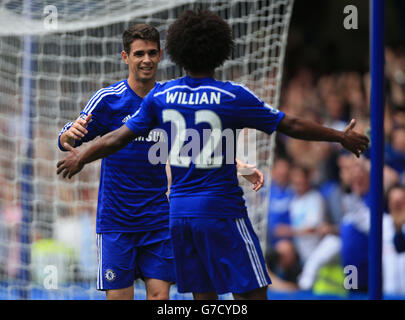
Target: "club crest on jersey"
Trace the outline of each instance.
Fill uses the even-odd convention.
[[[104,275],[106,280],[112,282],[110,281],[114,281],[116,278],[116,274],[112,269],[108,269],[106,270]]]

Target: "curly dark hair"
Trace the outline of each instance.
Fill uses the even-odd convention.
[[[122,37],[124,50],[128,53],[130,53],[130,47],[133,41],[138,39],[150,41],[157,43],[158,48],[160,51],[160,37],[159,33],[156,28],[150,25],[146,24],[137,24],[131,26],[123,32],[123,36]]]
[[[219,16],[212,12],[207,10],[194,12],[189,10],[182,13],[180,17],[170,26],[167,33],[166,46],[166,50],[172,61],[182,67],[187,71],[195,73],[207,72],[211,72],[221,65],[231,56],[234,46],[234,42],[231,29],[228,23]]]

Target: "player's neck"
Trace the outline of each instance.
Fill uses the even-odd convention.
[[[135,79],[131,77],[129,77],[127,81],[130,87],[136,94],[142,98],[143,98],[152,90],[155,85],[155,79],[152,79],[144,82],[140,81],[138,81]]]
[[[201,73],[187,72],[188,75],[193,78],[214,78],[215,72],[213,69],[212,71],[202,72]]]

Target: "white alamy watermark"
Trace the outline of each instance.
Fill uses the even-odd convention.
[[[58,271],[56,266],[54,265],[46,265],[44,268],[44,274],[43,285],[45,289],[50,290],[54,290],[58,289]]]
[[[193,163],[197,169],[211,169],[220,167],[224,164],[235,164],[235,157],[247,164],[255,166],[257,159],[257,131],[254,129],[237,129],[239,130],[226,129],[222,130],[220,120],[216,114],[208,110],[203,110],[204,113],[196,111],[196,125],[204,122],[210,124],[211,129],[203,129],[199,131],[193,128],[186,128],[186,122],[179,112],[175,110],[166,110],[169,112],[163,112],[163,120],[171,122],[171,129],[172,135],[170,135],[162,129],[153,130],[145,140],[156,142],[149,148],[148,155],[148,159],[151,164],[165,164],[168,159],[172,166],[181,167],[188,167]],[[241,168],[240,174],[252,174],[251,168]],[[168,137],[171,136],[171,148],[169,153]]]
[[[346,15],[343,21],[343,25],[346,30],[353,30],[353,29],[357,30],[358,28],[358,10],[356,6],[354,5],[346,5],[343,10],[343,13],[346,14]]]
[[[352,265],[348,265],[344,267],[344,274],[346,275],[344,279],[344,283],[343,284],[345,289],[349,290],[358,289],[358,271],[356,266]]]
[[[43,23],[44,25],[45,30],[51,31],[53,30],[57,30],[58,26],[58,11],[56,6],[54,5],[46,5],[43,10],[43,14],[45,15]]]

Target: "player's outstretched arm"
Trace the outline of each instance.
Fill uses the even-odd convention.
[[[257,169],[254,165],[247,164],[236,158],[235,160],[236,162],[236,166],[238,171],[238,175],[242,176],[247,180],[252,183],[254,192],[255,191],[257,191],[261,189],[264,183],[264,177],[261,171]]]
[[[352,119],[350,123],[342,132],[334,129],[325,127],[315,122],[285,115],[278,126],[277,131],[287,135],[291,137],[303,140],[323,141],[332,142],[338,142],[346,149],[354,154],[358,157],[368,148],[369,140],[365,135],[358,133],[353,130],[356,124],[355,119]]]
[[[120,128],[105,135],[101,138],[93,143],[86,149],[80,152],[72,147],[67,142],[63,145],[70,153],[62,160],[57,163],[57,174],[62,174],[64,178],[68,177],[69,179],[76,174],[81,171],[85,164],[89,163],[98,159],[103,158],[120,150],[133,140],[136,136],[129,128],[124,125],[120,127]]]
[[[91,119],[92,115],[90,113],[89,116],[88,114],[84,120],[81,116],[78,118],[69,129],[60,136],[60,142],[63,147],[67,142],[72,148],[75,144],[75,140],[80,140],[88,133],[86,128]]]

